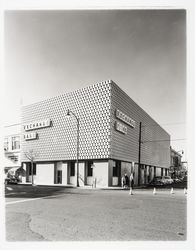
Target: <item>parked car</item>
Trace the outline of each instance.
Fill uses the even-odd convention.
[[[6,177],[5,180],[5,184],[17,184],[19,181],[19,179],[15,177]]]
[[[182,182],[182,179],[177,178],[173,178],[173,183],[178,183]]]
[[[172,180],[170,176],[155,176],[157,177],[152,178],[154,179],[148,184],[154,186],[158,186],[169,185],[173,183],[173,178]]]
[[[153,179],[149,184],[149,185],[156,186],[163,186],[164,184],[164,182],[161,176],[157,176],[153,178]]]
[[[168,184],[173,184],[173,179],[169,176],[163,176],[163,177],[165,184],[170,185]]]
[[[5,177],[4,182],[6,184],[16,184],[20,181],[19,180],[18,176],[12,175],[8,173]]]

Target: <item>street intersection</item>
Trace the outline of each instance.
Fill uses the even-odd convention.
[[[153,194],[153,189],[133,189],[133,195],[129,195],[129,190],[113,189],[103,189],[59,187],[13,185],[5,186],[6,238],[7,241],[132,241],[149,240],[154,241],[158,240],[169,241],[175,240],[180,241],[185,241],[187,236],[186,227],[187,213],[186,200],[187,196],[182,189],[176,189],[171,193],[169,188],[161,189],[156,189],[156,194]]]

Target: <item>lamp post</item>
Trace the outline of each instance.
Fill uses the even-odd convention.
[[[72,112],[69,108],[67,111],[67,116],[70,116],[71,114],[76,118],[77,124],[77,157],[76,161],[77,167],[77,175],[76,186],[79,187],[79,118],[74,114],[76,113]]]

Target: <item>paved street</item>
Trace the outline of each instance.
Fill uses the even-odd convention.
[[[186,196],[183,192],[183,189],[174,189],[174,194],[170,194],[170,189],[157,189],[157,194],[153,195],[153,189],[135,189],[133,195],[129,195],[129,190],[115,190],[111,189],[107,190],[55,187],[49,187],[13,185],[7,185],[6,190],[6,237],[8,241],[86,241],[90,240],[105,241],[115,240],[119,241],[130,240],[186,240]]]

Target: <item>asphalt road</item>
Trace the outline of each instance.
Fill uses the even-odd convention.
[[[144,240],[157,240],[170,241],[175,240],[182,241],[186,240],[186,196],[183,192],[183,189],[174,189],[174,194],[170,194],[170,189],[157,189],[156,195],[153,195],[152,189],[134,189],[133,195],[129,195],[129,190],[106,190],[74,188],[50,187],[10,185],[5,187],[6,195],[6,241],[90,241],[128,241],[133,240],[137,241]]]

